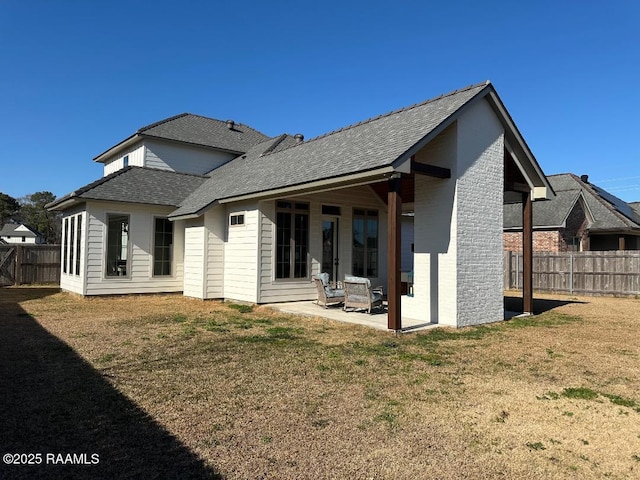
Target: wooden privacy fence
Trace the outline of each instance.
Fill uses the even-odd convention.
[[[59,284],[60,280],[61,245],[26,245],[20,244],[10,245],[0,245],[0,286],[28,284],[53,283]]]
[[[617,295],[640,295],[640,251],[613,251],[597,252],[589,252],[533,253],[533,289],[539,291],[558,292],[574,294]],[[523,259],[521,253],[511,252],[504,252],[504,285],[506,289],[522,289],[522,280]]]

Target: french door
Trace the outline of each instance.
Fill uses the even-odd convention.
[[[322,251],[322,267],[321,271],[329,273],[331,281],[338,281],[339,271],[339,258],[338,241],[339,219],[336,217],[323,217],[322,226],[322,240],[323,244]]]

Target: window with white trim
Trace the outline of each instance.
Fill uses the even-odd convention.
[[[309,204],[289,201],[277,201],[276,206],[276,279],[308,278],[309,238]]]
[[[353,209],[353,234],[352,271],[353,275],[367,277],[378,277],[378,211],[374,210]]]
[[[240,213],[235,213],[230,215],[229,224],[231,226],[237,226],[244,225],[245,221],[245,215]]]
[[[166,218],[155,218],[154,225],[154,243],[153,276],[170,276],[172,272],[173,228],[173,222]]]
[[[80,269],[82,250],[82,213],[63,218],[62,245],[62,250],[63,254],[62,263],[62,270],[64,274],[80,276]]]
[[[129,258],[129,216],[121,214],[107,214],[107,234],[106,257],[106,276],[110,277],[121,276],[126,276],[130,273]]]

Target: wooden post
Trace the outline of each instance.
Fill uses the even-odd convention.
[[[532,269],[533,259],[533,218],[531,192],[523,194],[523,313],[533,313],[533,273]]]
[[[23,245],[17,245],[16,250],[15,273],[14,277],[15,279],[15,285],[18,286],[22,284],[22,276],[23,254],[24,256],[23,249]]]
[[[619,238],[619,243],[618,250],[622,251],[625,250],[626,250],[625,239],[624,235],[620,235]]]
[[[401,260],[401,219],[402,211],[401,180],[400,173],[388,180],[388,238],[387,242],[388,286],[388,329],[396,331],[401,330],[402,326],[401,317],[401,280],[400,276]]]

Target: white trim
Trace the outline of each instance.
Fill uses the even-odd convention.
[[[176,267],[176,260],[174,252],[175,240],[175,223],[170,221],[172,232],[172,242],[170,252],[171,259],[170,264],[171,273],[168,275],[155,275],[154,272],[155,257],[156,235],[155,227],[156,219],[162,219],[169,220],[166,215],[152,214],[151,217],[151,225],[150,229],[151,235],[149,275],[150,279],[161,278],[168,278],[175,279]]]
[[[104,223],[105,227],[103,235],[103,249],[102,280],[109,280],[122,281],[131,280],[132,254],[133,252],[131,238],[131,212],[122,212],[106,210],[105,213],[105,221]],[[109,216],[111,215],[115,216],[120,215],[126,216],[128,219],[127,244],[126,275],[122,276],[114,275],[115,276],[107,275],[108,238],[109,228]]]

